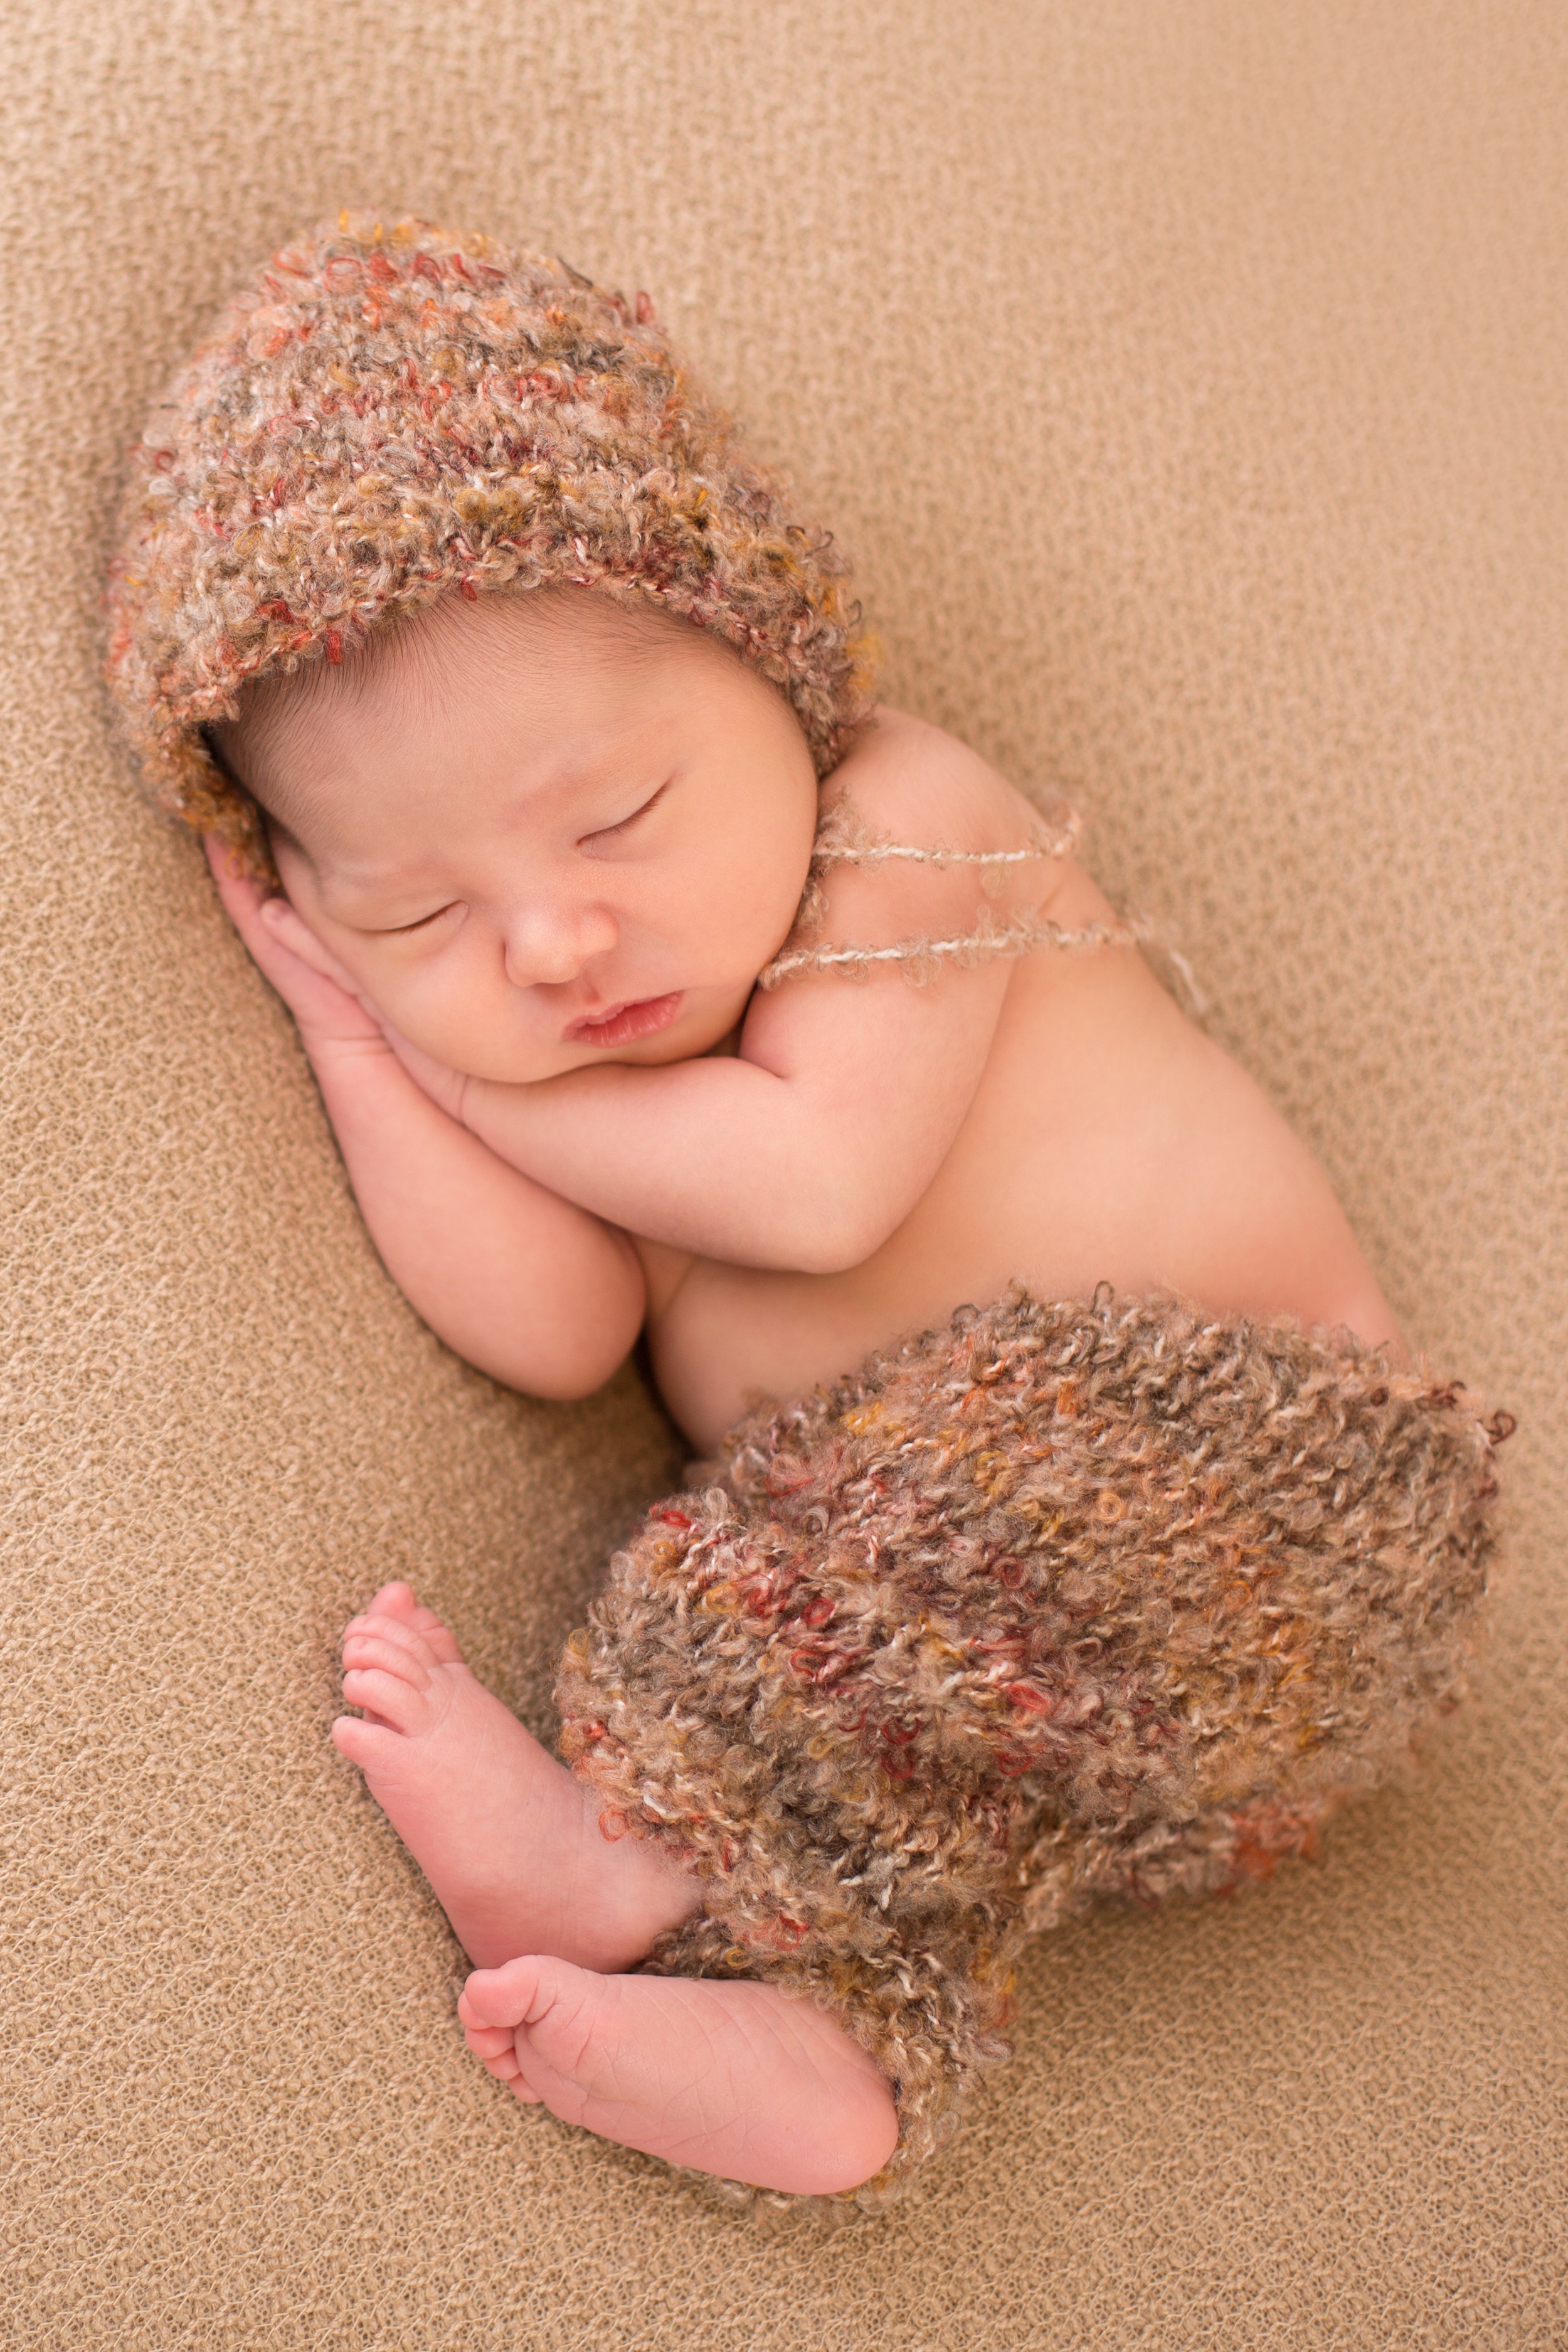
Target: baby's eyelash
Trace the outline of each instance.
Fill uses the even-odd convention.
[[[384,936],[396,936],[406,935],[422,929],[434,922],[451,908],[457,902],[448,902],[413,922],[400,926],[385,927],[378,935]]]
[[[668,788],[668,783],[659,786],[645,803],[614,825],[598,828],[592,833],[582,837],[584,842],[611,837],[622,833],[650,811],[663,796]]]

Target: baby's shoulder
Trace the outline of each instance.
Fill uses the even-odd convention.
[[[825,787],[826,807],[844,807],[862,827],[903,845],[943,847],[972,854],[1005,847],[1039,820],[1038,811],[979,753],[939,727],[886,706],[879,706]]]
[[[812,929],[818,935],[851,936],[867,943],[971,929],[985,907],[997,917],[1039,904],[1060,878],[1060,864],[1037,853],[1063,833],[977,752],[939,727],[881,707],[826,786]]]

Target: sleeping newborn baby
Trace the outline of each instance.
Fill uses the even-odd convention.
[[[591,1393],[644,1334],[660,1394],[705,1464],[634,1536],[561,1671],[563,1764],[468,1672],[453,1633],[402,1583],[384,1586],[346,1629],[337,1741],[414,1853],[475,1967],[459,2008],[470,2047],[524,2101],[668,2161],[775,2193],[879,2193],[942,2138],[974,2074],[1000,2055],[1017,1937],[1097,1897],[1229,1886],[1309,1846],[1331,1806],[1386,1770],[1457,1684],[1483,1580],[1495,1423],[1403,1360],[1388,1308],[1324,1177],[1248,1077],[1177,1008],[1072,852],[1074,836],[952,737],[868,698],[834,553],[790,516],[677,371],[645,306],[427,229],[346,223],[275,258],[153,419],[115,571],[110,673],[154,789],[205,832],[216,886],[252,956],[294,1014],[374,1244],[405,1297],[452,1349],[501,1382],[547,1399]]]
[[[1133,951],[991,958],[913,987],[894,962],[855,983],[826,974],[755,986],[792,928],[817,835],[817,779],[799,726],[777,692],[726,648],[658,614],[639,620],[573,587],[437,605],[348,662],[263,685],[217,739],[226,764],[266,812],[284,895],[268,898],[213,853],[224,898],[258,961],[295,1014],[373,1237],[403,1292],[453,1349],[501,1381],[542,1396],[584,1395],[617,1367],[645,1324],[660,1392],[698,1449],[713,1449],[754,1392],[788,1397],[1018,1276],[1042,1299],[1168,1286],[1219,1312],[1278,1313],[1389,1337],[1389,1315],[1322,1176],[1241,1070],[1185,1021]],[[468,1672],[447,1631],[394,1585],[348,1629],[338,1739],[416,1854],[480,1974],[463,2002],[471,2045],[526,2098],[655,2153],[783,2188],[845,2187],[879,2169],[897,2137],[889,2091],[863,2052],[816,2009],[768,1988],[626,1974],[701,1895],[637,1838],[600,1838],[594,1800]],[[883,710],[832,781],[868,833],[983,856],[1029,847],[1040,826],[1022,797],[949,736]],[[828,868],[825,931],[871,946],[970,931],[984,906],[972,866],[886,860]],[[1110,913],[1072,859],[1038,856],[1003,871],[1015,906],[1077,928]]]

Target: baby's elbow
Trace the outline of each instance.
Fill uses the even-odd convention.
[[[552,1369],[526,1381],[512,1383],[527,1393],[547,1402],[579,1402],[597,1393],[626,1360],[625,1352],[613,1361],[597,1361]]]
[[[496,1346],[489,1361],[471,1354],[468,1360],[501,1384],[543,1402],[578,1402],[597,1393],[626,1362],[641,1328],[643,1303],[639,1295],[600,1304],[597,1313],[579,1300],[552,1313],[535,1311],[510,1335],[510,1345]]]
[[[618,1302],[620,1311],[605,1312],[601,1318],[584,1318],[555,1334],[540,1378],[531,1384],[531,1392],[552,1402],[575,1402],[595,1395],[623,1368],[636,1341],[643,1320],[640,1295],[635,1313],[627,1303]]]
[[[819,1206],[798,1216],[786,1240],[787,1270],[811,1275],[830,1276],[851,1271],[869,1259],[896,1229],[897,1218],[869,1213],[863,1204],[835,1203]]]
[[[810,1276],[827,1276],[848,1272],[863,1264],[871,1252],[853,1243],[845,1242],[836,1244],[814,1238],[791,1248],[780,1262],[781,1270]]]
[[[513,1359],[505,1366],[479,1366],[502,1384],[540,1401],[563,1403],[581,1402],[597,1393],[620,1369],[630,1352],[630,1342],[605,1341],[596,1335],[584,1335],[581,1343],[557,1346],[545,1350],[531,1349],[524,1358]]]

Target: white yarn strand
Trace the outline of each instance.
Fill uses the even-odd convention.
[[[1189,965],[1152,919],[1134,913],[1111,921],[1097,920],[1076,930],[1034,915],[1021,915],[1002,925],[987,915],[973,931],[944,939],[910,938],[889,946],[798,947],[783,950],[759,974],[757,987],[768,992],[793,977],[812,972],[833,972],[861,981],[879,965],[901,965],[916,983],[934,976],[942,967],[960,967],[997,956],[1020,956],[1039,949],[1076,954],[1101,950],[1152,947],[1172,968],[1175,995],[1200,1022],[1206,1009]],[[957,865],[993,868],[1067,856],[1077,847],[1082,830],[1082,813],[1068,806],[1058,832],[1038,832],[1027,845],[1008,850],[973,851],[895,843],[865,832],[853,810],[843,809],[827,819],[811,859],[813,877],[829,866],[901,860],[942,867]]]
[[[944,940],[912,939],[887,947],[804,948],[786,951],[773,960],[758,977],[757,986],[769,992],[789,978],[806,971],[836,970],[849,977],[866,977],[874,964],[919,964],[931,960],[958,963],[1000,955],[1021,955],[1039,947],[1063,952],[1088,952],[1105,948],[1142,946],[1153,938],[1153,927],[1147,918],[1134,917],[1113,923],[1097,921],[1075,930],[1039,918],[1020,917],[1005,926],[995,926]]]
[[[1057,859],[1069,855],[1077,847],[1083,825],[1079,813],[1074,810],[1058,834],[1040,836],[1024,846],[1008,850],[968,852],[941,846],[928,847],[877,840],[851,838],[838,844],[830,839],[816,848],[812,862],[816,868],[835,864],[867,864],[894,859],[929,864],[941,868],[954,865],[997,867],[1038,859]]]

